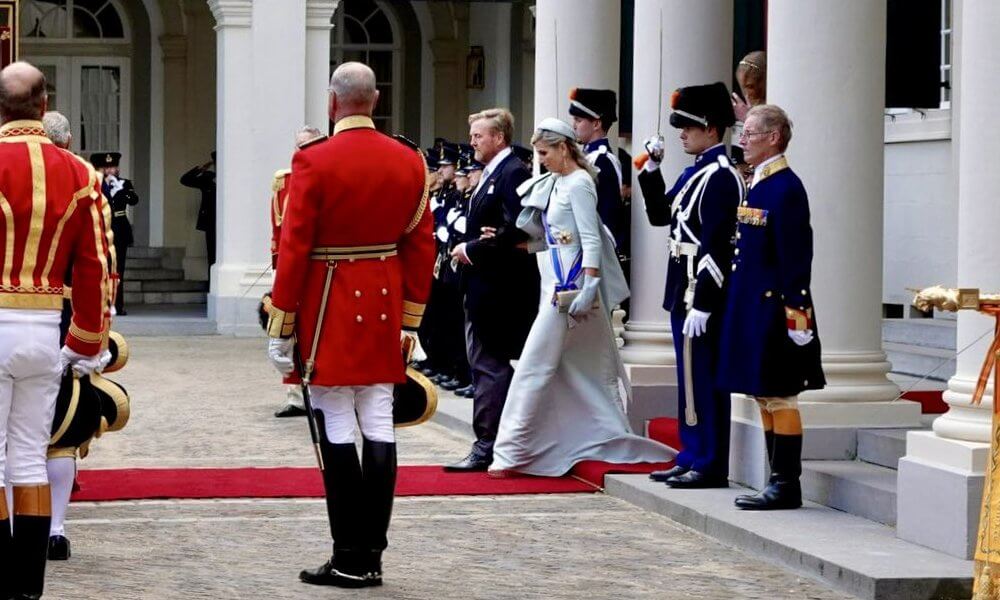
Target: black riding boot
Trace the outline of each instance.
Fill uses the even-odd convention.
[[[800,508],[802,504],[800,483],[801,467],[802,434],[792,435],[774,434],[774,457],[772,463],[772,473],[769,485],[755,496],[737,498],[735,503],[738,508],[749,510],[775,510]]]
[[[372,585],[382,585],[381,554],[388,545],[387,534],[391,518],[397,471],[397,455],[395,443],[377,442],[365,439],[363,443],[363,462],[365,520],[365,545],[367,552],[366,565],[367,573],[372,579]]]
[[[771,474],[769,477],[768,484],[769,486],[773,481],[773,476],[774,468],[773,464],[774,458],[774,434],[773,430],[764,430],[765,443],[769,470]],[[737,496],[737,500],[744,498],[752,498],[757,494],[744,494]]]
[[[363,483],[361,466],[354,443],[340,444],[327,443],[324,434],[320,446],[324,467],[323,476],[334,551],[331,559],[316,569],[303,570],[300,574],[300,580],[311,584],[353,588],[371,585],[365,577],[364,559],[366,555],[360,518],[363,513],[363,500],[361,492]],[[317,425],[324,433],[323,416],[318,414]]]
[[[12,592],[15,598],[27,600],[34,600],[41,597],[43,592],[49,533],[51,521],[51,493],[48,485],[35,485],[31,486],[14,486],[14,495],[13,532],[11,542],[10,570],[12,582]]]
[[[4,488],[0,486],[0,565],[12,565],[12,546],[11,523],[7,512],[6,497]],[[13,592],[11,588],[11,577],[6,573],[0,580],[0,600],[8,600]]]

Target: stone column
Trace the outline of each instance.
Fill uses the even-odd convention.
[[[305,123],[327,133],[329,127],[328,106],[328,90],[330,75],[330,38],[333,25],[331,19],[341,0],[306,0],[306,48]]]
[[[580,87],[618,90],[620,47],[620,0],[537,0],[535,16],[535,75],[534,114],[536,122],[549,116],[569,121],[569,89]],[[617,129],[613,127],[608,137],[615,139]]]
[[[895,401],[900,389],[886,378],[890,367],[881,346],[882,299],[884,110],[886,22],[886,4],[877,2],[826,2],[822,0],[772,0],[768,5],[768,101],[784,108],[794,122],[793,137],[788,153],[789,162],[803,182],[809,195],[814,239],[813,279],[812,283],[827,388],[804,395],[803,418],[808,428],[832,428],[844,433],[839,441],[813,434],[805,452],[806,458],[840,458],[853,455],[854,427],[918,426],[920,406],[906,401]],[[757,413],[754,403],[744,403],[740,408]],[[835,110],[818,110],[822,106],[835,106]]]
[[[255,309],[261,295],[269,286],[269,218],[267,208],[271,178],[276,170],[288,166],[294,147],[294,134],[305,120],[305,0],[210,0],[209,4],[217,21],[218,67],[218,197],[217,204],[218,257],[213,268],[208,317],[215,320],[221,333],[252,335],[260,334]]]
[[[980,406],[969,405],[992,335],[993,319],[965,311],[958,318],[957,348],[970,347],[958,356],[956,374],[950,379],[943,399],[950,405],[949,411],[934,421],[933,430],[909,432],[907,439],[907,455],[899,462],[898,497],[898,536],[964,558],[972,557],[989,448],[994,391],[992,381]],[[954,188],[958,195],[958,281],[950,283],[994,293],[1000,289],[1000,214],[996,209],[996,192],[1000,187],[1000,173],[992,165],[989,157],[1000,150],[1000,142],[983,123],[989,122],[1000,87],[1000,76],[994,66],[1000,58],[1000,44],[994,35],[1000,24],[1000,4],[970,2],[953,5],[953,51],[952,152],[957,176]],[[926,490],[935,490],[935,502],[928,502]]]
[[[678,87],[722,81],[728,83],[731,79],[733,11],[731,2],[724,0],[685,1],[681,0],[635,0],[633,103],[633,150],[640,153],[645,139],[659,132],[666,138],[666,150],[661,172],[669,187],[684,168],[692,164],[693,158],[683,152],[674,129],[668,123],[670,93]],[[632,218],[631,313],[625,327],[623,356],[629,367],[634,400],[630,418],[634,430],[642,431],[645,419],[660,416],[676,416],[676,366],[668,314],[662,307],[666,268],[667,228],[649,226],[638,181],[632,180]],[[538,52],[544,51],[539,40]]]

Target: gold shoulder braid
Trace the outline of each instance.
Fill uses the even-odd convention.
[[[425,175],[422,196],[415,213],[403,233],[408,234],[416,228],[420,221],[426,209],[428,203],[429,191],[429,181]],[[422,167],[422,173],[426,173],[427,169],[426,159],[421,151],[418,148],[417,153],[420,158]]]

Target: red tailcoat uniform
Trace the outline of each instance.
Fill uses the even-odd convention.
[[[282,169],[275,173],[272,185],[271,210],[270,210],[272,230],[271,247],[271,259],[272,269],[277,269],[278,255],[280,244],[281,227],[290,189],[292,169]]]
[[[293,177],[281,225],[280,250],[273,293],[269,336],[290,337],[294,332],[303,361],[310,358],[330,263],[335,266],[320,337],[317,346],[312,383],[324,386],[348,386],[405,382],[405,367],[400,349],[400,330],[418,328],[430,289],[435,251],[431,215],[428,209],[424,159],[419,150],[376,131],[370,118],[355,115],[338,121],[333,138],[298,151],[293,160]]]
[[[82,159],[56,146],[46,137],[41,121],[14,121],[0,128],[0,233],[6,241],[0,248],[0,309],[19,309],[62,310],[64,275],[70,271],[74,284],[71,293],[74,312],[65,342],[68,347],[82,355],[94,355],[99,352],[106,336],[109,304],[108,249],[102,214],[104,208],[95,171]]]

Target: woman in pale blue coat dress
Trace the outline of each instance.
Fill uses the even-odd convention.
[[[536,252],[541,279],[541,296],[539,310],[518,363],[501,418],[490,473],[501,477],[514,471],[532,475],[561,476],[582,460],[598,460],[616,463],[661,462],[672,460],[677,453],[670,447],[632,433],[623,410],[619,387],[620,361],[610,319],[610,309],[629,295],[616,255],[612,236],[601,223],[597,212],[596,173],[578,147],[571,127],[560,119],[543,119],[531,140],[547,174],[531,180],[522,187],[524,209],[516,224],[530,234],[529,251]],[[557,302],[558,292],[570,292],[571,302]]]

